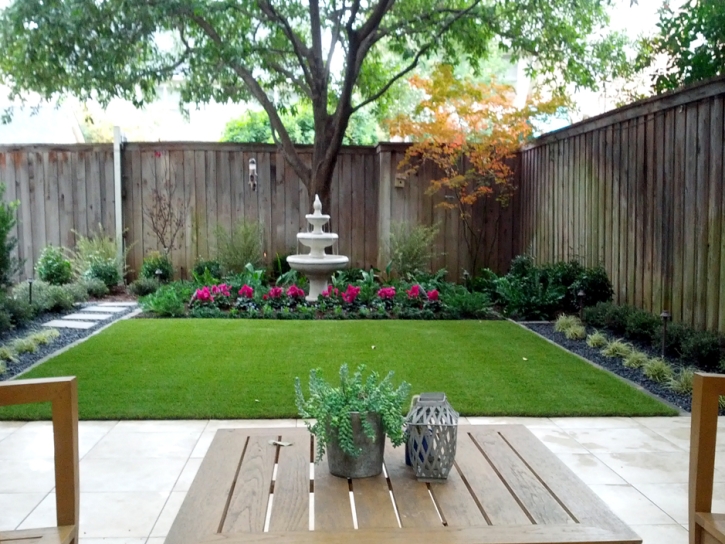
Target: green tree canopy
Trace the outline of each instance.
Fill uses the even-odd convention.
[[[273,138],[282,154],[306,185],[312,199],[317,192],[326,203],[337,157],[352,115],[385,96],[392,85],[406,77],[425,58],[437,52],[451,59],[464,58],[474,66],[496,46],[505,50],[515,59],[530,58],[531,76],[541,75],[555,83],[596,87],[598,76],[623,58],[609,35],[601,31],[607,24],[606,8],[613,0],[301,0],[14,0],[0,14],[0,82],[8,86],[15,97],[32,90],[49,99],[64,93],[105,103],[117,96],[141,105],[152,99],[159,84],[174,75],[181,76],[181,100],[185,104],[256,100],[269,117]],[[282,119],[283,107],[303,99],[312,106],[315,136],[310,163],[300,157]]]
[[[677,12],[670,8],[668,1],[659,9],[658,33],[641,40],[638,65],[641,70],[651,67],[660,55],[667,56],[666,68],[655,71],[653,78],[653,89],[659,93],[717,76],[725,74],[725,0],[687,0]]]

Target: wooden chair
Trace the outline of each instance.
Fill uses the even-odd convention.
[[[725,375],[701,373],[696,373],[694,378],[692,403],[689,482],[689,532],[690,544],[725,544],[725,514],[712,513],[713,483],[719,401],[719,397],[725,394]]]
[[[51,402],[54,440],[55,480],[57,526],[50,528],[0,532],[0,544],[77,544],[78,538],[79,508],[78,435],[78,416],[77,385],[75,376],[58,378],[23,380],[0,383],[0,406],[41,402]]]

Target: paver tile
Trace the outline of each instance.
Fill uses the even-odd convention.
[[[52,320],[43,324],[44,327],[60,328],[81,329],[88,329],[93,327],[97,324],[93,322],[74,320],[70,320],[58,319],[56,320]]]
[[[105,313],[91,312],[93,313],[74,313],[63,316],[62,320],[63,319],[70,320],[80,320],[101,321],[113,317],[113,314]]]

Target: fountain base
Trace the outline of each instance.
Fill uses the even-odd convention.
[[[347,256],[333,255],[326,255],[322,258],[305,255],[292,255],[287,257],[290,267],[304,274],[309,280],[310,288],[306,300],[310,302],[314,302],[318,300],[319,295],[328,287],[330,278],[334,271],[345,268],[349,263],[349,259]]]

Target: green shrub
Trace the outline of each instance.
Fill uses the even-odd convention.
[[[115,260],[107,260],[100,258],[90,261],[88,269],[84,272],[83,277],[85,279],[97,279],[102,281],[109,289],[119,284],[121,279]]]
[[[575,325],[567,329],[564,333],[566,338],[570,340],[580,340],[586,338],[586,329],[583,325],[579,324],[580,325]]]
[[[650,359],[643,365],[643,372],[646,377],[655,382],[660,383],[668,382],[674,375],[673,369],[671,367],[667,362],[660,358],[653,358],[655,359]]]
[[[263,229],[260,222],[249,222],[245,220],[239,220],[230,231],[218,224],[215,230],[216,242],[216,256],[223,272],[227,274],[243,272],[247,264],[251,263],[256,268],[260,268],[264,262],[263,239]]]
[[[68,289],[68,286],[51,285],[41,280],[35,280],[32,285],[32,301],[31,305],[35,313],[39,313],[53,311],[64,311],[72,309],[75,301],[75,296],[74,292],[78,288],[72,288]],[[17,284],[13,290],[13,297],[18,300],[23,301],[29,301],[30,287],[28,281]]]
[[[604,268],[600,266],[584,269],[574,283],[569,286],[569,291],[572,296],[577,296],[577,305],[578,303],[578,293],[581,289],[585,292],[584,303],[585,307],[592,306],[602,302],[611,302],[613,295],[613,290],[611,282]]]
[[[522,254],[513,258],[511,262],[508,274],[520,278],[524,278],[528,276],[535,267],[533,258],[531,256]]]
[[[55,329],[49,329],[41,331],[32,334],[27,337],[31,340],[38,346],[43,345],[47,345],[51,343],[61,336],[60,335],[59,331]]]
[[[0,307],[5,313],[9,315],[11,321],[14,326],[22,326],[32,320],[35,312],[26,299],[16,298],[4,295],[0,295]]]
[[[612,358],[617,357],[624,358],[631,354],[633,350],[632,346],[620,340],[613,340],[608,343],[601,352],[604,356]]]
[[[44,310],[46,311],[57,312],[67,311],[73,309],[75,301],[72,291],[66,289],[62,286],[52,285],[48,287]]]
[[[391,270],[399,277],[404,277],[417,271],[430,271],[430,261],[435,255],[434,242],[440,228],[436,225],[428,227],[420,225],[413,226],[408,223],[393,223],[391,227],[390,237],[388,241],[388,257],[391,264]]]
[[[584,322],[588,325],[598,328],[607,328],[607,319],[612,303],[601,302],[591,307],[586,307],[583,312]]]
[[[13,326],[12,319],[9,313],[2,309],[0,309],[0,333],[4,333],[8,331],[12,330]]]
[[[638,351],[634,350],[628,355],[624,358],[623,365],[628,368],[637,369],[641,368],[648,362],[649,358],[645,353]]]
[[[590,334],[587,338],[587,344],[589,347],[597,349],[605,347],[608,343],[608,338],[602,333],[598,331],[593,332],[595,333]]]
[[[695,368],[691,367],[681,368],[669,381],[669,388],[674,391],[681,394],[691,394],[693,387]]]
[[[105,233],[103,226],[99,223],[97,232],[87,237],[73,230],[76,237],[76,245],[75,250],[67,252],[71,255],[71,263],[76,276],[84,278],[99,278],[110,287],[118,284],[125,272],[126,256],[132,245],[125,248],[120,258],[117,251],[117,245],[114,237]],[[112,274],[105,269],[110,268],[110,262],[116,267],[116,275]],[[114,283],[110,284],[104,278],[109,280],[117,278]]]
[[[62,286],[63,289],[69,294],[75,303],[84,302],[88,300],[88,291],[83,283],[74,282]]]
[[[71,262],[66,257],[62,248],[49,245],[44,248],[35,267],[36,275],[42,280],[54,285],[62,285],[68,283],[72,280],[72,273]]]
[[[86,290],[89,296],[97,298],[101,298],[109,294],[109,289],[103,281],[97,278],[83,278],[79,280],[79,284],[83,286]]]
[[[632,308],[625,319],[625,337],[631,340],[649,344],[656,340],[661,326],[661,318],[658,317],[646,311]]]
[[[543,320],[550,319],[560,307],[565,291],[561,286],[555,287],[545,282],[543,272],[535,268],[526,276],[521,276],[510,274],[500,278],[496,282],[497,302],[501,304],[504,315],[517,319],[530,320]]]
[[[11,234],[17,223],[17,210],[20,203],[18,200],[10,202],[3,201],[3,198],[6,188],[5,184],[0,183],[0,289],[6,289],[13,284],[13,279],[21,269],[23,262],[12,255],[13,251],[17,244],[17,238]]]
[[[693,331],[687,335],[682,343],[682,357],[694,363],[700,368],[707,371],[717,371],[722,353],[722,337],[716,333],[708,331]]]
[[[582,325],[582,324],[578,317],[571,315],[561,315],[556,321],[553,329],[557,332],[565,332],[569,329],[573,327],[577,327]]]
[[[490,300],[485,293],[475,292],[469,292],[464,286],[457,286],[441,296],[441,302],[444,304],[446,313],[450,318],[457,319],[482,319],[490,317],[492,314]]]
[[[479,271],[478,275],[471,279],[467,279],[468,286],[471,291],[475,291],[487,293],[490,297],[495,294],[496,286],[496,281],[498,277],[493,271],[487,268],[484,268]]]
[[[130,284],[129,289],[133,294],[140,297],[148,295],[153,293],[157,291],[160,286],[160,282],[155,278],[150,278],[142,277]]]
[[[38,347],[35,341],[29,337],[24,338],[18,338],[13,341],[11,345],[13,350],[18,354],[31,353],[35,353]]]
[[[15,351],[9,346],[0,346],[0,361],[6,362],[17,363],[18,361]]]
[[[165,283],[170,281],[173,279],[174,271],[173,265],[168,255],[162,254],[156,251],[149,253],[143,261],[141,272],[141,277],[148,279],[155,279]]]
[[[174,287],[170,286],[163,286],[154,293],[146,296],[139,300],[144,311],[155,314],[160,317],[180,317],[184,316],[186,312],[185,303],[188,299],[184,299]]]
[[[216,260],[206,260],[201,258],[196,261],[194,266],[193,273],[196,276],[204,276],[207,270],[212,277],[217,278],[222,278],[222,272],[220,263]]]

